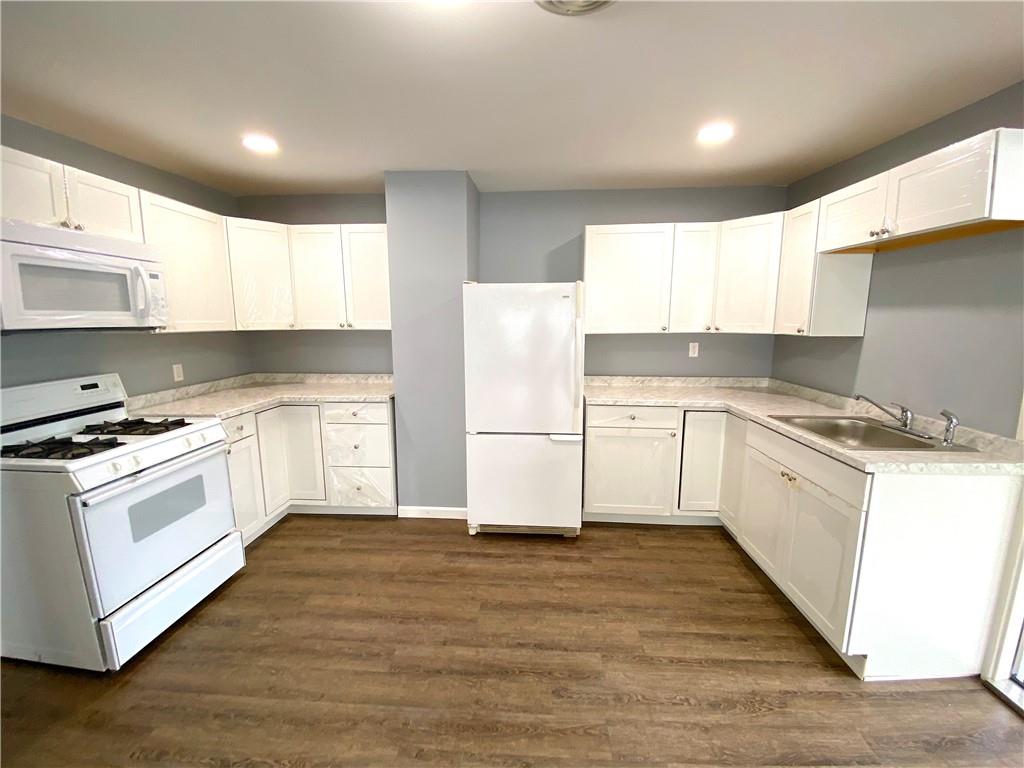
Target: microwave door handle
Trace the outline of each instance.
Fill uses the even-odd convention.
[[[143,266],[136,264],[131,268],[137,277],[138,285],[141,285],[141,295],[142,301],[137,308],[137,315],[141,318],[145,318],[149,311],[152,299],[151,294],[151,290],[147,274]]]

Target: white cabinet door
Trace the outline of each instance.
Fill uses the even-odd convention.
[[[726,414],[722,468],[722,479],[719,503],[719,514],[721,519],[734,533],[738,533],[738,522],[741,506],[743,475],[746,445],[746,421],[731,414]]]
[[[0,152],[2,164],[2,198],[0,214],[5,218],[11,218],[37,224],[58,225],[68,219],[67,199],[64,184],[64,168],[61,164],[4,146]]]
[[[820,201],[817,250],[828,251],[872,242],[878,238],[878,231],[883,228],[886,206],[888,171],[824,196]]]
[[[788,562],[781,585],[783,590],[837,648],[845,648],[850,614],[852,609],[854,577],[858,557],[862,514],[859,510],[802,477],[796,475],[791,484],[791,521],[786,533]]]
[[[888,173],[888,187],[886,201],[886,225],[893,235],[903,235],[985,218],[988,214],[992,177],[996,132],[989,131],[891,169]]]
[[[386,225],[382,224],[341,225],[345,281],[345,297],[348,314],[348,327],[359,329],[391,329],[390,305],[389,269]]]
[[[720,223],[686,223],[675,225],[669,331],[675,332],[702,332],[712,330],[716,272]]]
[[[294,288],[295,322],[297,329],[334,329],[346,326],[345,286],[342,255],[341,230],[340,225],[305,225],[288,227]]]
[[[217,331],[234,330],[235,324],[230,265],[223,217],[146,191],[141,191],[142,213],[147,243],[155,245],[160,252],[168,297],[168,331]]]
[[[143,225],[139,189],[101,176],[65,166],[69,213],[73,224],[79,225],[87,232],[143,242]]]
[[[284,410],[289,493],[292,500],[325,500],[325,483],[320,414],[319,407],[315,405],[291,405],[280,407]]]
[[[266,511],[260,465],[260,457],[257,439],[254,435],[231,444],[228,465],[236,527],[241,530],[244,542],[248,543],[262,524],[266,516]]]
[[[269,222],[227,217],[226,221],[237,327],[242,330],[283,329],[294,327],[290,258],[287,229],[286,225]]]
[[[256,414],[262,484],[267,514],[274,514],[288,503],[290,496],[288,463],[289,449],[285,411],[286,406],[280,406]]]
[[[789,512],[790,485],[780,464],[748,446],[746,450],[739,528],[740,542],[748,553],[768,575],[779,582],[783,576],[784,550],[786,539],[785,529]]]
[[[680,443],[677,429],[589,428],[586,433],[584,511],[589,513],[648,515],[668,515],[674,513],[675,507]]]
[[[684,418],[684,424],[679,505],[680,511],[719,510],[725,424],[725,412],[686,411]]]
[[[720,232],[715,301],[714,331],[741,333],[769,333],[773,332],[784,214],[780,212],[722,222]]]
[[[775,334],[804,334],[808,330],[816,255],[816,246],[820,199],[786,212],[784,221],[780,268],[774,330]]]
[[[668,330],[671,288],[674,224],[639,224],[635,225],[592,225],[586,227],[584,279],[586,295],[585,302],[585,325],[587,333],[632,333],[663,332]]]

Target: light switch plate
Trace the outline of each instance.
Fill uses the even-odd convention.
[[[172,364],[172,370],[173,378],[174,382],[180,382],[184,380],[183,365],[180,363]]]
[[[689,357],[694,358],[699,357],[699,342],[689,342]]]

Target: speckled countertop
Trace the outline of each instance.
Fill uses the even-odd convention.
[[[584,390],[588,406],[604,405],[668,406],[700,410],[722,410],[759,424],[862,471],[881,474],[906,473],[937,474],[997,474],[1024,475],[1024,443],[963,429],[956,440],[977,447],[978,451],[959,452],[852,450],[770,417],[780,415],[837,415],[850,412],[885,419],[879,413],[860,407],[854,408],[848,398],[830,397],[835,402],[827,404],[766,387],[742,387],[661,383],[654,377],[626,381],[623,377],[616,377],[607,383],[589,379]],[[796,392],[803,388],[792,387]]]
[[[393,387],[389,377],[372,376],[362,377],[354,376],[329,378],[325,376],[319,380],[240,382],[240,386],[216,389],[212,388],[192,395],[186,387],[182,393],[189,396],[168,399],[165,393],[138,396],[129,400],[129,411],[132,416],[160,416],[213,417],[226,418],[279,405],[338,401],[347,402],[387,402],[393,395]]]

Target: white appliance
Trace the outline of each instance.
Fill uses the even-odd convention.
[[[0,327],[12,330],[70,328],[155,328],[167,325],[167,303],[160,261],[153,247],[121,239],[4,219],[2,229],[2,310],[0,314]]]
[[[117,669],[244,565],[241,535],[235,528],[226,457],[225,433],[219,419],[128,419],[124,389],[117,373],[3,389],[0,464],[0,570],[3,586],[0,647],[3,656],[98,670]]]
[[[468,524],[471,535],[483,530],[511,530],[579,534],[582,516],[583,429],[583,359],[584,355],[582,283],[464,284],[464,322]]]

